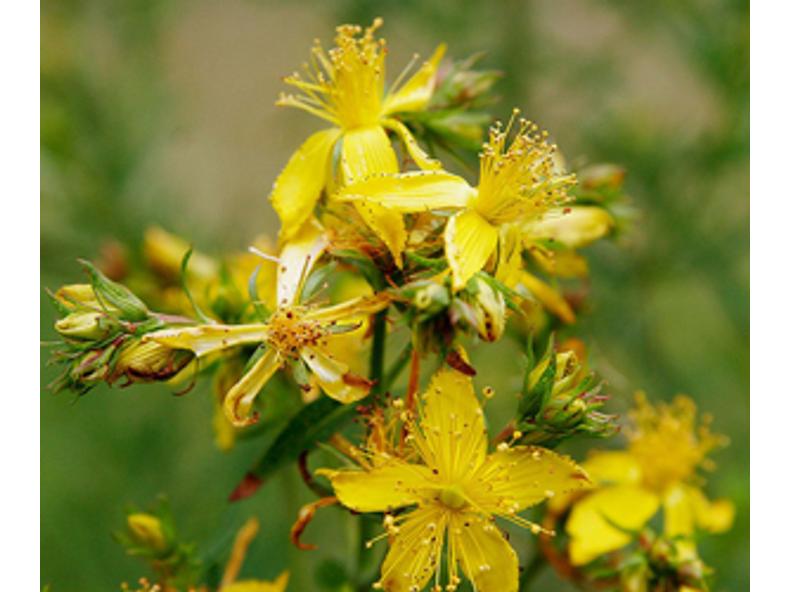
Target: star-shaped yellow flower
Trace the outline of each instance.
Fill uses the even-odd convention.
[[[450,369],[443,369],[436,374],[422,400],[418,422],[410,422],[408,441],[414,457],[410,460],[374,451],[379,456],[364,470],[321,470],[328,476],[341,503],[357,512],[388,512],[385,522],[390,540],[390,548],[382,567],[381,577],[374,587],[396,592],[421,590],[434,575],[437,590],[443,585],[441,553],[447,540],[447,590],[455,590],[460,582],[458,564],[479,592],[516,592],[518,585],[518,557],[494,521],[495,515],[538,533],[541,528],[521,517],[519,512],[557,494],[578,490],[588,485],[586,472],[571,460],[547,449],[533,446],[502,446],[490,454],[483,414],[469,377]],[[415,506],[414,510],[394,516],[389,512],[407,506]]]
[[[227,393],[224,400],[224,411],[229,420],[236,426],[248,425],[257,419],[251,413],[253,404],[258,394],[275,372],[289,362],[304,363],[319,386],[327,395],[344,403],[352,402],[365,396],[372,385],[368,380],[351,372],[348,364],[331,353],[331,342],[344,332],[357,329],[360,317],[377,311],[388,305],[388,297],[384,294],[356,298],[333,306],[319,307],[300,304],[300,296],[305,279],[327,246],[322,229],[310,222],[282,250],[278,259],[277,284],[277,308],[265,322],[233,325],[211,324],[166,329],[145,335],[144,342],[153,341],[169,348],[192,350],[199,358],[244,345],[265,345],[263,352],[241,378]]]
[[[601,555],[626,545],[631,539],[629,532],[639,530],[663,507],[664,531],[668,537],[691,537],[697,529],[720,533],[730,527],[735,512],[729,500],[709,501],[702,492],[695,477],[697,467],[706,465],[706,454],[722,443],[722,437],[712,434],[704,423],[698,428],[696,424],[696,408],[692,400],[683,396],[676,397],[671,405],[661,403],[654,408],[640,392],[632,417],[635,425],[627,434],[630,444],[627,451],[614,451],[594,453],[584,466],[600,488],[573,505],[566,527],[571,538],[569,548],[571,562],[577,565],[586,564]]]
[[[428,171],[375,176],[343,188],[338,192],[337,199],[376,205],[401,213],[413,213],[431,210],[460,209],[449,219],[444,232],[445,250],[453,275],[454,288],[461,289],[476,272],[480,271],[497,251],[511,253],[518,249],[519,260],[524,225],[539,219],[547,212],[570,200],[566,192],[576,179],[562,172],[555,145],[549,144],[546,132],[540,132],[534,124],[522,119],[515,133],[511,133],[517,110],[507,127],[493,126],[481,155],[478,187],[472,187],[463,178],[441,171]]]
[[[389,89],[385,91],[385,70],[386,44],[384,40],[375,38],[374,33],[383,24],[380,18],[363,32],[360,26],[347,25],[338,27],[335,48],[326,52],[318,41],[313,49],[311,65],[305,65],[305,77],[296,72],[284,81],[299,90],[299,95],[283,94],[276,104],[300,108],[328,122],[333,126],[311,135],[291,158],[275,183],[270,198],[282,222],[281,238],[289,240],[310,217],[323,189],[364,177],[374,173],[398,172],[398,162],[386,130],[392,131],[399,137],[412,159],[423,169],[438,169],[441,165],[424,153],[406,126],[392,115],[425,109],[433,93],[437,68],[446,48],[439,46],[432,57],[404,82],[408,68]],[[407,237],[402,219],[388,210],[369,204],[359,204],[357,209],[366,222],[377,231],[398,262]],[[333,160],[336,149],[339,156],[339,178],[334,174]]]

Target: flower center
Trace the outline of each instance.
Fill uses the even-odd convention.
[[[299,310],[291,308],[275,311],[269,320],[270,333],[268,339],[269,344],[283,355],[296,358],[301,348],[307,346],[316,346],[326,335],[325,329],[319,322],[303,318]]]
[[[462,490],[459,486],[454,485],[442,489],[439,494],[439,501],[447,507],[453,510],[460,510],[464,508],[468,505],[467,499]]]

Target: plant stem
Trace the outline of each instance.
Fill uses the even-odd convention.
[[[542,553],[540,551],[536,550],[532,557],[532,559],[521,574],[519,580],[519,592],[527,592],[532,582],[541,572],[546,565],[547,565]]]
[[[369,378],[374,384],[371,390],[371,395],[376,395],[382,392],[384,372],[385,344],[386,344],[387,328],[386,324],[387,314],[387,308],[375,314],[373,322],[373,340],[370,357]]]

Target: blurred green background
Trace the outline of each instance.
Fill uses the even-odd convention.
[[[335,24],[384,16],[393,73],[417,50],[424,56],[442,39],[457,58],[485,50],[484,67],[503,70],[498,116],[517,106],[551,132],[571,163],[616,162],[628,169],[627,189],[642,214],[626,237],[591,250],[592,285],[588,315],[572,330],[590,343],[592,363],[608,380],[615,410],[622,411],[637,387],[660,399],[685,391],[716,416],[715,427],[731,437],[731,445],[715,457],[720,469],[708,481],[711,495],[733,497],[739,510],[731,532],[702,541],[703,556],[717,570],[713,590],[741,591],[748,588],[748,358],[749,354],[748,137],[748,2],[733,0],[658,0],[651,2],[575,0],[414,1],[115,0],[45,0],[42,4],[42,180],[42,285],[50,287],[82,279],[74,258],[95,256],[108,238],[139,245],[144,227],[155,222],[189,237],[209,254],[244,247],[257,232],[276,232],[276,219],[265,198],[279,168],[318,122],[302,113],[273,107],[283,76],[303,62],[315,36],[329,43]],[[54,590],[111,590],[144,574],[144,566],[123,553],[109,535],[122,524],[124,503],[148,504],[161,491],[169,495],[184,536],[208,544],[253,513],[261,517],[262,531],[245,566],[244,575],[272,577],[287,567],[293,571],[293,590],[313,590],[315,566],[328,561],[348,562],[353,538],[344,514],[331,510],[320,514],[305,538],[323,543],[321,550],[302,554],[287,544],[287,532],[299,506],[312,498],[293,471],[284,472],[250,500],[230,507],[226,495],[255,457],[261,442],[246,442],[228,455],[214,449],[210,431],[211,400],[205,388],[176,399],[165,389],[153,386],[114,390],[99,388],[76,403],[70,395],[41,394],[41,574]],[[497,346],[473,354],[503,368],[489,384],[507,390],[515,379]],[[42,293],[42,340],[53,339],[53,312]],[[535,588],[564,590],[550,573]],[[504,418],[504,396],[493,407]],[[44,368],[42,385],[53,377],[52,369]]]

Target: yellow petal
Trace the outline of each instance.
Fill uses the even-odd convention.
[[[165,346],[175,349],[192,350],[198,357],[241,345],[262,343],[268,338],[269,328],[267,324],[260,323],[258,324],[234,325],[204,325],[160,330],[146,335],[142,338],[143,342],[153,341]]]
[[[497,229],[472,210],[468,210],[454,216],[448,221],[445,231],[445,245],[448,261],[453,274],[453,285],[456,290],[464,287],[469,279],[476,273],[482,270],[489,258],[495,250],[498,240],[498,233]]]
[[[605,209],[594,206],[572,206],[568,208],[556,209],[545,214],[543,218],[525,225],[523,229],[524,233],[533,239],[550,239],[558,242],[567,247],[574,249],[583,247],[605,236],[614,226],[614,219]]]
[[[487,446],[487,435],[482,410],[475,395],[471,379],[455,370],[445,368],[440,370],[434,375],[426,392],[423,397],[423,405],[420,412],[419,433],[415,434],[415,442],[427,464],[439,471],[438,478],[445,480],[456,480],[475,471],[484,462]]]
[[[348,131],[343,135],[342,166],[346,185],[373,175],[383,173],[396,173],[398,169],[397,158],[385,131],[381,126],[369,126]],[[397,265],[401,266],[401,255],[407,239],[405,226],[401,215],[382,206],[364,201],[358,201],[354,205],[365,222],[384,243],[392,254]]]
[[[228,392],[224,401],[224,410],[227,418],[234,426],[244,426],[256,422],[256,416],[251,416],[252,406],[258,394],[272,376],[281,366],[283,362],[279,354],[275,350],[269,349],[258,359],[252,367]]]
[[[342,149],[342,166],[346,185],[366,178],[376,173],[396,173],[398,169],[398,161],[389,139],[383,127],[376,125],[346,131],[343,136]]]
[[[666,535],[670,537],[683,536],[690,537],[694,532],[694,513],[691,498],[686,487],[679,484],[665,492],[663,501],[664,513],[664,531]]]
[[[518,559],[514,550],[493,522],[474,513],[452,514],[448,539],[449,559],[458,561],[467,577],[473,582],[475,590],[479,592],[516,592],[518,588]]]
[[[637,484],[641,478],[641,467],[637,459],[628,453],[621,451],[594,451],[582,465],[592,479],[598,484]]]
[[[393,541],[382,566],[381,577],[378,583],[386,592],[410,592],[422,589],[431,577],[440,561],[447,520],[445,513],[438,511],[431,505],[424,508],[419,508],[408,514]]]
[[[382,241],[390,252],[397,266],[402,267],[402,255],[407,239],[407,234],[404,222],[401,214],[379,205],[358,200],[355,204],[356,209],[367,225]]]
[[[397,134],[408,154],[421,169],[426,170],[437,170],[441,169],[441,162],[431,157],[421,148],[411,132],[406,125],[397,120],[389,118],[382,121],[383,126]]]
[[[304,347],[300,352],[301,357],[313,373],[319,385],[328,396],[342,403],[350,403],[358,400],[366,396],[370,390],[372,383],[361,377],[356,376],[351,373],[348,365],[336,359],[327,352],[318,348]]]
[[[510,224],[500,228],[499,251],[496,269],[496,278],[510,288],[514,288],[518,283],[524,268],[522,254],[523,247],[522,234],[519,228],[514,225]]]
[[[725,499],[714,500],[712,501],[705,498],[701,491],[697,490],[696,494],[693,498],[695,517],[698,527],[704,530],[714,533],[719,533],[724,532],[730,529],[734,520],[735,514],[735,507],[731,500]]]
[[[516,446],[491,454],[485,461],[482,467],[472,478],[477,485],[478,495],[474,495],[476,503],[486,511],[499,514],[507,514],[509,510],[520,511],[547,499],[587,488],[591,485],[589,478],[583,469],[571,459],[547,449],[535,446]]]
[[[283,247],[279,256],[279,264],[277,274],[277,299],[278,307],[287,306],[298,302],[304,282],[312,269],[327,247],[328,243],[323,231],[317,223],[313,221],[303,225],[295,235]]]
[[[338,321],[339,322],[352,320],[353,318],[372,314],[381,310],[387,306],[391,300],[391,296],[385,293],[378,293],[378,294],[356,298],[338,304],[311,310],[304,315],[306,319],[328,322]]]
[[[283,592],[286,590],[289,578],[289,572],[283,572],[274,582],[268,582],[256,580],[247,580],[235,582],[227,586],[223,586],[219,592]]]
[[[681,536],[692,537],[695,531],[695,527],[712,532],[722,532],[730,528],[734,517],[734,506],[727,500],[719,500],[711,503],[698,488],[682,484],[677,484],[666,492],[663,499],[664,511],[664,530],[666,535],[670,537]]]
[[[311,135],[293,155],[277,179],[270,194],[270,200],[282,223],[281,238],[288,241],[311,215],[330,174],[332,150],[342,131],[336,128],[330,128]]]
[[[446,50],[446,44],[440,44],[430,59],[424,63],[414,75],[398,89],[386,96],[383,106],[383,113],[388,114],[399,112],[410,112],[424,110],[430,100],[434,89],[437,69]]]
[[[441,171],[435,172],[413,172],[394,175],[375,175],[345,187],[336,194],[333,198],[344,201],[366,202],[384,206],[394,211],[405,213],[411,213],[450,208],[464,208],[475,193],[463,178]]]
[[[574,311],[569,304],[561,294],[553,288],[535,276],[525,271],[522,273],[519,281],[525,287],[537,298],[545,308],[555,315],[566,324],[573,324],[576,319]]]
[[[586,564],[601,555],[627,545],[632,536],[627,531],[638,530],[655,514],[659,505],[659,498],[647,490],[635,486],[621,485],[602,489],[592,493],[575,504],[572,509],[566,525],[567,531],[571,538],[569,548],[571,562],[575,565]]]
[[[367,471],[357,470],[334,470],[321,469],[316,473],[328,477],[338,498],[343,505],[358,512],[383,512],[417,503],[426,488],[430,487],[430,473],[426,466],[409,464],[399,460],[395,460]]]

